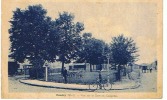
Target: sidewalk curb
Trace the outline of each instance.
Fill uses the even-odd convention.
[[[74,88],[70,88],[64,87],[54,86],[42,85],[36,84],[25,82],[21,80],[19,80],[19,82],[25,84],[33,86],[43,87],[52,88],[64,89],[77,90],[88,90],[90,89],[86,89]]]
[[[24,79],[20,79],[19,82],[25,84],[33,86],[43,87],[52,88],[64,89],[77,90],[81,90],[79,91],[86,90],[91,90],[87,88],[84,89],[82,88],[83,89],[79,88],[69,88],[65,87],[53,86],[44,85],[36,84],[32,83],[24,82]],[[118,89],[109,89],[112,90],[122,90],[135,89],[140,87],[142,85],[140,83],[136,83],[137,85],[126,88]]]
[[[113,90],[123,90],[134,89],[138,88],[142,85],[139,84],[138,85],[127,88],[117,89],[110,89]]]

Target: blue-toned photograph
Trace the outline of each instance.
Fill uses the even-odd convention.
[[[157,49],[162,45],[158,40],[161,35],[159,25],[160,21],[158,20],[160,11],[158,2],[59,2],[53,1],[49,2],[24,2],[20,0],[12,2],[8,0],[9,4],[5,14],[6,14],[6,33],[2,33],[8,35],[9,47],[5,50],[8,50],[8,62],[7,66],[8,78],[8,93],[36,93],[40,92],[45,93],[53,93],[57,96],[61,96],[57,93],[112,93],[157,93],[159,88],[158,81],[158,74],[162,73],[158,70],[162,68],[161,64],[162,62],[159,58],[162,51]]]

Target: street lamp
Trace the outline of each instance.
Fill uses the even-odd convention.
[[[25,65],[23,65],[24,70],[25,80],[27,77],[26,76],[27,66]],[[26,55],[26,57],[27,59],[31,57],[30,55]],[[14,50],[16,50],[15,48]],[[30,77],[30,74],[29,75]]]
[[[108,75],[107,80],[108,84],[110,80],[109,79],[109,59],[110,57],[108,53],[107,58],[107,69]]]

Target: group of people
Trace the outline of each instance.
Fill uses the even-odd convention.
[[[147,66],[144,66],[142,69],[142,74],[144,72],[145,73],[149,71],[151,74],[153,69],[151,68],[148,69]]]

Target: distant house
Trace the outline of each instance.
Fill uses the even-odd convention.
[[[141,67],[141,66],[137,64],[131,63],[129,63],[126,67],[126,71],[129,72],[136,71],[142,68]]]
[[[62,68],[62,62],[56,61],[58,62],[49,63],[49,67],[54,68]],[[64,64],[64,67],[68,67],[70,65],[68,64]]]
[[[141,66],[137,64],[133,64],[132,67],[133,65],[133,69],[140,69],[141,67]]]
[[[150,66],[151,68],[157,70],[157,60],[153,62],[150,64]]]
[[[70,65],[69,63],[68,69],[71,70],[81,70],[90,71],[90,64],[88,63],[71,63]],[[107,71],[108,68],[106,67],[108,67],[107,64],[100,64],[98,65],[92,65],[92,71],[97,71],[102,70],[103,71]],[[111,65],[108,66],[111,67]]]
[[[85,63],[72,63],[74,64],[69,64],[69,68],[67,69],[72,70],[89,70],[88,67],[89,65]]]

